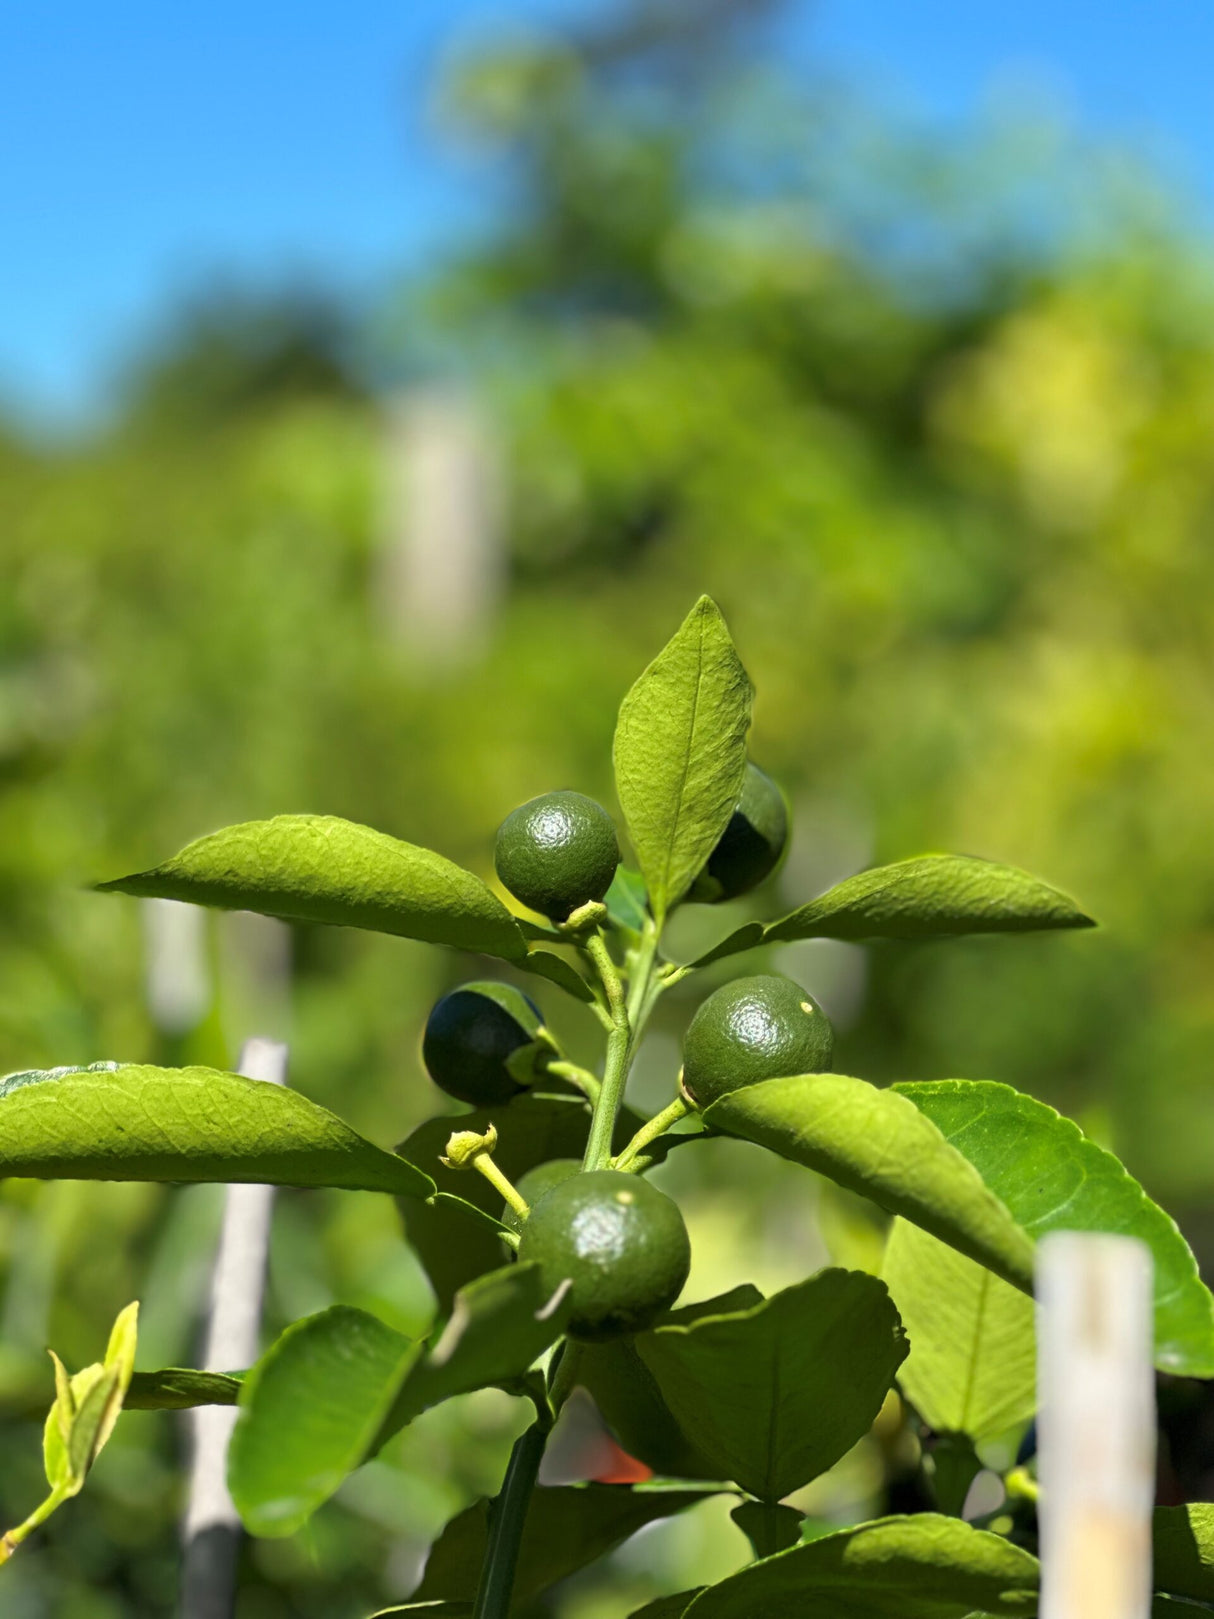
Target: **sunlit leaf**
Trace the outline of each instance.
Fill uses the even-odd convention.
[[[912,939],[961,934],[1081,928],[1095,925],[1068,895],[1027,873],[992,861],[953,855],[927,855],[858,873],[766,928],[766,939],[775,942],[821,937],[850,940],[878,937]]]
[[[439,854],[361,825],[330,816],[282,815],[269,820],[241,823],[202,837],[158,867],[97,885],[101,891],[172,899],[225,909],[249,910],[284,919],[369,929],[516,960],[526,953],[526,941],[516,919],[479,878]]]
[[[976,1441],[994,1437],[1029,1419],[1035,1410],[1035,1341],[1033,1299],[983,1267],[904,1219],[895,1219],[889,1234],[882,1271],[910,1340],[910,1354],[898,1373],[899,1385],[925,1422],[935,1431],[964,1433]]]
[[[72,1179],[181,1182],[243,1182],[385,1191],[422,1199],[434,1191],[434,1182],[401,1157],[374,1146],[331,1113],[291,1089],[203,1067],[164,1069],[141,1064],[24,1073],[0,1084],[0,1175]]]
[[[1039,1565],[1032,1555],[997,1535],[976,1529],[961,1520],[927,1513],[878,1520],[815,1539],[752,1565],[701,1593],[685,1609],[689,1619],[840,1619],[963,1619],[975,1613],[1009,1619],[1030,1619],[1037,1612]]]
[[[753,691],[718,608],[707,596],[700,598],[676,633],[633,685],[621,705],[613,746],[617,793],[657,921],[684,895],[707,860],[730,819],[742,786]]]

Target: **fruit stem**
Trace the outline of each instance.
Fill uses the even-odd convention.
[[[529,1505],[551,1425],[549,1420],[538,1420],[514,1443],[501,1490],[490,1506],[487,1547],[473,1609],[473,1619],[508,1619],[522,1535]]]
[[[492,1151],[496,1147],[498,1135],[495,1127],[491,1122],[483,1133],[472,1131],[454,1132],[447,1141],[446,1154],[439,1159],[448,1168],[463,1171],[475,1168],[483,1175],[521,1219],[526,1220],[530,1212],[529,1206],[492,1158]]]
[[[648,1019],[649,1014],[663,985],[660,977],[654,978],[654,964],[659,938],[659,928],[651,917],[646,917],[639,944],[630,964],[630,985],[627,1010],[634,1040],[638,1039]]]
[[[633,1045],[628,1009],[619,972],[611,956],[601,929],[586,938],[585,948],[600,976],[611,1017],[611,1028],[607,1038],[603,1080],[593,1115],[583,1165],[584,1170],[596,1170],[606,1167],[610,1159],[615,1124],[623,1098]],[[640,980],[634,980],[634,993]]]
[[[597,1102],[601,1091],[601,1083],[598,1077],[579,1065],[563,1059],[547,1063],[547,1072],[567,1079],[581,1090],[593,1104]]]
[[[474,1166],[500,1194],[504,1200],[522,1220],[526,1220],[530,1213],[530,1207],[518,1191],[488,1154],[478,1154],[474,1161]]]
[[[663,1110],[649,1119],[636,1133],[619,1155],[613,1160],[610,1167],[619,1170],[631,1170],[634,1161],[644,1149],[673,1125],[686,1116],[691,1109],[683,1096],[678,1096]]]

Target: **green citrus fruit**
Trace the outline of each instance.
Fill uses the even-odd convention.
[[[807,991],[783,976],[761,975],[737,979],[719,988],[702,1003],[692,1020],[684,1042],[683,1088],[703,1107],[727,1093],[769,1078],[822,1071],[829,1067],[833,1053],[833,1030],[828,1019]]]
[[[496,872],[508,890],[523,904],[545,916],[561,920],[586,903],[603,899],[621,858],[612,818],[597,802],[575,791],[560,790],[537,797],[514,810],[502,823],[497,834],[495,857]]]
[[[787,808],[783,794],[775,782],[756,765],[748,761],[740,797],[729,823],[687,895],[692,902],[714,903],[733,898],[752,890],[773,872],[785,852],[789,833]]]
[[[606,1170],[575,1175],[555,1186],[535,1204],[523,1228],[518,1257],[520,1262],[537,1261],[545,1286],[554,1292],[566,1278],[571,1282],[572,1312],[567,1329],[572,1336],[598,1342],[643,1330],[674,1302],[686,1279],[690,1263],[690,1245],[679,1207],[667,1196],[636,1175]]]
[[[538,1007],[514,985],[490,981],[478,981],[465,984],[441,998],[432,1009],[423,1035],[422,1052],[424,1064],[434,1082],[449,1095],[479,1107],[507,1103],[543,1071],[550,1049],[537,1038],[543,1019]]]
[[[569,1158],[557,1158],[534,1166],[523,1174],[514,1185],[529,1206],[533,1206],[552,1188],[581,1170],[581,1160]],[[525,1221],[507,1203],[503,1208],[500,1218],[505,1225],[521,1234]]]

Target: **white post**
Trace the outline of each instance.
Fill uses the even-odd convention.
[[[378,566],[374,580],[375,606],[390,637],[418,669],[454,668],[477,657],[504,586],[505,560],[502,531],[502,474],[491,425],[471,394],[453,387],[416,387],[391,401],[387,415],[385,483]]]
[[[185,1550],[182,1585],[182,1619],[231,1619],[242,1526],[226,1485],[227,1449],[237,1413],[233,1407],[201,1407],[192,1414],[193,1452],[188,1503],[184,1527]],[[214,1272],[203,1369],[224,1372],[244,1369],[259,1355],[260,1326],[274,1188],[267,1185],[229,1185]],[[247,1077],[279,1084],[286,1083],[288,1047],[265,1039],[249,1039],[242,1049],[238,1070]]]
[[[1151,1605],[1151,1521],[1155,1489],[1155,1403],[1153,1361],[1152,1261],[1146,1246],[1135,1239],[1096,1233],[1058,1232],[1045,1237],[1039,1246],[1036,1276],[1038,1307],[1038,1461],[1042,1586],[1041,1619],[1148,1619]]]

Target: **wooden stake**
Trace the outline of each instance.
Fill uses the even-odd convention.
[[[201,1407],[192,1413],[193,1451],[188,1505],[184,1528],[185,1550],[182,1585],[182,1619],[232,1619],[242,1526],[226,1485],[227,1448],[237,1414],[233,1407]],[[257,1360],[274,1188],[261,1185],[231,1185],[227,1190],[224,1216],[214,1273],[203,1367],[213,1371],[242,1370]],[[288,1050],[284,1044],[252,1038],[242,1048],[238,1071],[250,1078],[285,1085]]]
[[[1152,1344],[1152,1261],[1146,1246],[1135,1239],[1096,1233],[1059,1232],[1042,1239],[1037,1260],[1039,1518],[1043,1569],[1041,1619],[1148,1619],[1151,1602],[1151,1519],[1155,1489],[1155,1407]]]

